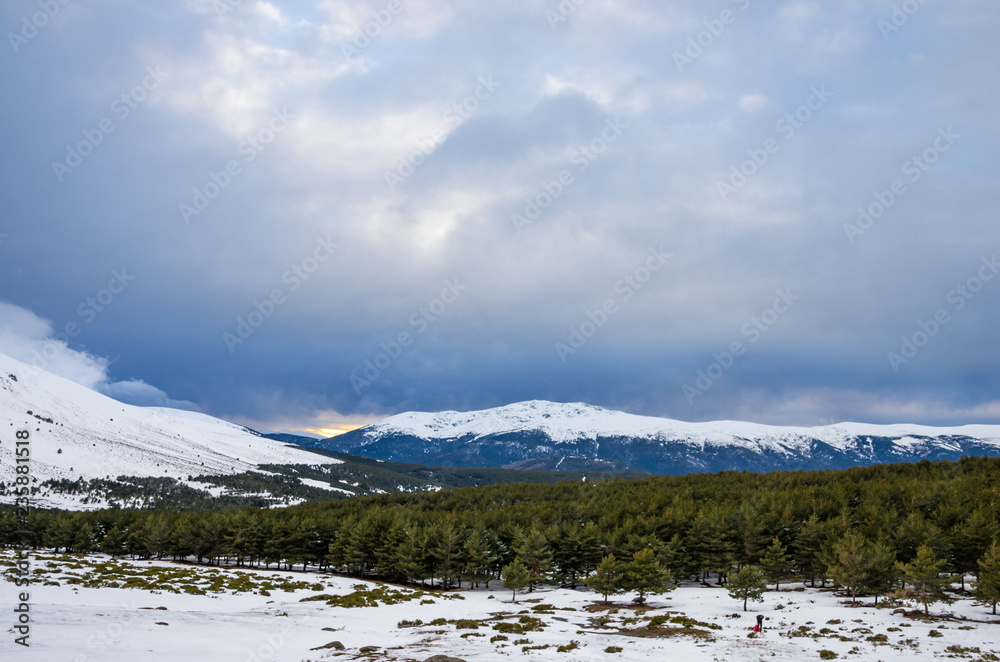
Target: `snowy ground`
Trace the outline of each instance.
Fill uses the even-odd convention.
[[[32,625],[29,650],[14,644],[13,620],[14,584],[0,580],[3,620],[0,659],[81,662],[210,661],[257,662],[349,659],[422,661],[439,654],[470,661],[507,659],[568,660],[708,660],[819,660],[823,649],[849,660],[1000,659],[1000,619],[968,599],[932,611],[950,616],[926,621],[887,609],[853,608],[831,593],[799,587],[766,594],[766,601],[746,613],[721,589],[689,584],[651,603],[652,609],[640,614],[629,608],[628,596],[619,596],[615,609],[593,611],[596,595],[585,591],[546,589],[511,600],[511,594],[495,585],[493,590],[417,594],[407,589],[384,587],[382,600],[409,596],[407,601],[370,607],[330,606],[325,600],[301,602],[303,598],[321,595],[372,597],[376,584],[315,573],[221,569],[163,562],[109,561],[105,556],[73,557],[39,554],[32,557],[33,583],[29,590]],[[748,638],[757,613],[766,617],[764,634]],[[127,583],[146,588],[109,588],[107,583]],[[0,563],[9,567],[14,555],[0,552]],[[649,628],[651,617],[664,616],[665,624]],[[576,641],[578,646],[562,653],[558,648]]]

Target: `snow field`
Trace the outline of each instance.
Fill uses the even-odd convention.
[[[119,560],[109,565],[102,555],[79,557],[40,553],[31,558],[36,577],[30,591],[33,625],[30,654],[13,643],[14,634],[4,624],[0,658],[6,660],[131,662],[170,661],[296,662],[333,659],[424,660],[434,655],[447,655],[470,661],[511,659],[559,660],[728,660],[820,660],[820,650],[847,660],[917,660],[952,659],[993,660],[1000,656],[1000,618],[968,599],[932,609],[932,620],[914,619],[891,608],[875,609],[867,597],[864,606],[854,607],[831,592],[794,585],[787,590],[766,592],[764,601],[745,612],[723,589],[691,583],[650,601],[651,610],[637,613],[623,595],[608,609],[594,605],[601,599],[590,591],[548,588],[522,595],[512,604],[511,593],[492,581],[491,589],[452,591],[450,600],[437,593],[414,594],[411,589],[389,586],[381,590],[390,594],[400,591],[414,599],[375,607],[331,607],[324,601],[300,601],[318,595],[380,594],[376,583],[318,573],[220,568],[156,561]],[[217,586],[203,595],[150,588],[86,587],[84,577],[112,577],[106,567],[118,567],[195,591]],[[757,613],[766,616],[764,633],[748,637]],[[668,636],[644,638],[618,633],[638,628]],[[647,627],[653,615],[669,621],[659,629]],[[0,552],[0,563],[11,564],[13,552]],[[5,597],[14,591],[13,585],[3,580]],[[678,624],[668,622],[679,617],[695,620]],[[610,647],[620,647],[622,652],[604,652]],[[558,652],[575,641],[578,647]]]

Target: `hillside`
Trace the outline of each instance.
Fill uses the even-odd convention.
[[[580,479],[583,474],[481,469],[462,469],[390,463],[298,445],[310,439],[288,434],[262,435],[245,427],[198,413],[166,408],[139,407],[123,404],[73,382],[0,354],[0,420],[7,423],[0,431],[0,504],[13,502],[14,430],[30,431],[31,473],[35,506],[87,510],[111,506],[172,508],[186,510],[215,510],[242,507],[266,507],[371,495],[431,491],[452,487],[520,482],[551,482]],[[591,474],[593,481],[603,476]]]
[[[494,467],[621,471],[637,471],[669,475],[739,469],[758,471],[843,468],[889,462],[958,459],[964,455],[1000,455],[1000,426],[972,425],[949,428],[903,424],[889,425],[846,423],[817,427],[785,427],[730,421],[692,423],[613,411],[588,405],[529,401],[481,411],[428,413],[410,412],[392,416],[349,433],[321,441],[303,440],[303,444],[390,461],[472,467]]]

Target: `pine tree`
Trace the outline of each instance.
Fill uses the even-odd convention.
[[[932,548],[926,545],[921,545],[917,551],[916,558],[910,563],[901,566],[904,581],[912,585],[916,593],[917,601],[924,606],[925,615],[929,614],[929,605],[941,601],[946,602],[950,600],[943,590],[949,580],[940,576],[947,561],[936,557]]]
[[[930,547],[936,556],[947,560],[950,556],[950,547],[948,539],[937,525],[922,515],[919,511],[915,511],[902,520],[894,532],[892,538],[892,545],[897,550],[897,559],[907,564],[916,557],[919,546],[924,545]]]
[[[376,550],[374,568],[377,575],[397,581],[405,581],[406,577],[403,567],[403,554],[406,548],[406,532],[398,517],[394,517],[388,525],[388,528],[383,535],[380,543]]]
[[[550,570],[552,556],[545,536],[536,526],[529,531],[522,535],[515,545],[517,559],[521,561],[528,570],[530,575],[529,592],[532,592],[535,585],[545,581]]]
[[[987,506],[978,506],[968,517],[964,522],[952,528],[951,533],[951,547],[954,551],[954,562],[956,569],[961,575],[962,586],[964,591],[965,573],[979,573],[979,561],[986,553],[1000,532],[1000,526],[992,509]]]
[[[518,591],[529,585],[531,578],[530,572],[526,566],[518,560],[516,560],[503,568],[502,572],[503,582],[503,586],[513,592],[512,600],[516,603],[516,596]]]
[[[171,545],[171,522],[163,515],[157,515],[147,522],[146,533],[146,551],[151,555],[155,554],[157,558],[161,558]]]
[[[780,540],[775,536],[770,545],[766,550],[763,558],[761,561],[761,567],[766,577],[771,581],[775,582],[777,592],[780,588],[780,582],[783,577],[787,576],[791,568],[790,563],[790,558]]]
[[[836,584],[845,587],[851,595],[852,604],[856,604],[857,595],[867,592],[872,579],[874,556],[871,543],[862,535],[855,532],[846,534],[833,545],[831,556],[828,569]]]
[[[74,538],[73,544],[73,548],[76,553],[85,554],[89,553],[95,550],[98,546],[96,533],[90,523],[84,522],[78,529]]]
[[[992,607],[992,613],[996,614],[997,604],[1000,599],[1000,544],[995,541],[978,563],[979,575],[974,590],[974,594],[977,599]]]
[[[102,553],[109,555],[114,559],[118,556],[122,556],[126,553],[125,544],[125,537],[119,527],[115,526],[107,533],[101,542],[99,548]]]
[[[569,522],[560,526],[551,545],[552,551],[552,561],[556,569],[555,576],[557,582],[570,584],[571,588],[575,588],[579,577],[584,571],[584,564],[582,544],[582,527],[576,522]]]
[[[452,579],[459,577],[463,566],[462,551],[462,542],[459,532],[453,522],[447,521],[433,529],[434,558],[438,561],[434,573],[442,579],[442,587],[446,589],[450,587]]]
[[[763,595],[766,588],[763,575],[759,569],[754,566],[747,565],[740,569],[730,580],[727,585],[728,592],[731,598],[743,601],[743,610],[747,612],[747,601],[763,602]]]
[[[67,550],[72,549],[73,543],[77,533],[75,520],[68,514],[60,514],[50,522],[45,535],[48,546],[54,548],[55,553],[59,553],[61,547]]]
[[[866,590],[875,596],[875,602],[877,606],[878,596],[886,594],[898,583],[900,573],[894,549],[880,542],[872,543],[870,551],[871,559],[869,566],[868,578],[865,584]]]
[[[14,546],[18,541],[18,523],[14,513],[13,509],[0,512],[0,549],[9,546]]]
[[[603,558],[597,567],[594,574],[584,580],[586,585],[602,595],[606,605],[609,596],[624,592],[624,569],[612,553]]]
[[[464,544],[463,555],[464,563],[462,577],[475,586],[481,581],[488,582],[490,575],[490,566],[492,562],[492,557],[487,542],[485,534],[482,528],[476,528],[471,533]]]
[[[419,580],[422,584],[430,576],[424,561],[425,536],[423,530],[412,524],[407,527],[400,551],[400,569],[403,575],[413,581]]]
[[[363,547],[363,523],[357,520],[348,520],[340,531],[333,546],[331,562],[336,563],[341,566],[350,574],[355,574],[362,579],[368,563],[368,558]]]
[[[798,534],[794,542],[794,560],[805,575],[809,577],[811,586],[815,587],[816,575],[821,568],[819,557],[823,539],[823,530],[818,515],[814,512],[799,528]]]
[[[593,571],[602,560],[604,547],[598,525],[593,522],[587,522],[581,533],[580,551],[581,555],[581,575],[586,575]]]
[[[717,507],[706,507],[699,510],[692,523],[689,539],[691,547],[695,557],[698,569],[707,577],[708,573],[713,571],[718,573],[718,581],[721,586],[732,564],[732,544],[727,537],[728,529],[722,509]]]
[[[646,548],[636,552],[630,562],[626,564],[624,571],[624,588],[638,593],[637,603],[642,604],[645,600],[647,594],[659,594],[668,592],[676,588],[671,582],[671,578],[669,572],[661,566],[652,549]]]
[[[691,559],[680,534],[674,534],[670,540],[662,546],[659,559],[664,568],[669,572],[673,578],[686,576],[691,567]]]

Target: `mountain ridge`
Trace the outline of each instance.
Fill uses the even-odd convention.
[[[608,462],[617,462],[619,469],[664,474],[727,470],[823,469],[925,459],[957,459],[964,454],[1000,455],[1000,426],[980,425],[940,427],[911,424],[883,425],[851,422],[813,427],[769,425],[736,421],[686,422],[614,411],[582,403],[560,403],[532,400],[479,411],[404,412],[350,432],[309,445],[395,462],[492,467],[537,466],[541,459],[556,469],[561,461],[572,457],[575,470],[586,469],[586,457],[608,470]]]

